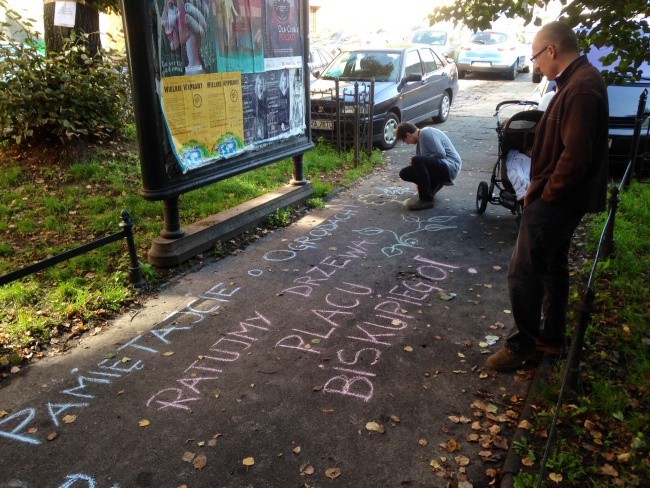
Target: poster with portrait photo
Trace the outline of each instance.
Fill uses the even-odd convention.
[[[268,89],[266,75],[265,71],[258,73],[246,73],[242,75],[242,94],[244,125],[244,142],[246,146],[259,144],[268,139],[268,124],[267,120],[268,112]]]
[[[268,110],[267,114],[268,132],[269,139],[284,135],[289,135],[290,125],[290,92],[289,69],[282,69],[273,71],[266,72],[268,100]]]
[[[292,135],[303,134],[306,128],[305,117],[306,104],[305,95],[303,75],[304,71],[300,68],[289,69],[290,93],[290,131]]]

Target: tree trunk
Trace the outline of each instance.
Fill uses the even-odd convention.
[[[95,54],[99,52],[101,48],[101,42],[99,28],[99,11],[95,8],[87,4],[79,3],[76,4],[76,15],[74,28],[62,27],[54,25],[54,17],[56,2],[50,1],[44,4],[44,37],[47,53],[53,52],[57,53],[63,50],[65,39],[69,38],[74,30],[77,34],[90,34],[89,39],[89,45],[91,53]]]

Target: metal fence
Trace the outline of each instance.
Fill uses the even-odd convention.
[[[371,154],[372,148],[375,80],[371,79],[367,81],[355,81],[353,85],[341,87],[340,79],[336,79],[334,88],[323,90],[315,90],[311,92],[312,110],[312,131],[316,139],[322,137],[329,142],[339,151],[354,149],[355,164],[359,162],[359,156],[361,151]]]
[[[143,278],[141,269],[134,240],[133,225],[128,211],[124,210],[120,213],[122,221],[119,225],[122,230],[116,233],[96,240],[76,248],[9,273],[0,277],[0,286],[7,284],[81,255],[111,243],[124,239],[126,240],[130,260],[129,277],[130,281],[134,286],[139,287],[143,286],[145,282]]]

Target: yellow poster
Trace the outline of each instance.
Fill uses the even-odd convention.
[[[244,129],[241,73],[237,72],[220,73],[166,77],[162,78],[163,96],[163,111],[183,172],[199,167],[217,160],[230,157],[242,152],[244,148]]]

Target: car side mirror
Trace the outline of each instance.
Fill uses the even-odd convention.
[[[422,74],[410,74],[404,79],[404,83],[415,82],[420,81],[421,83],[422,79]]]

